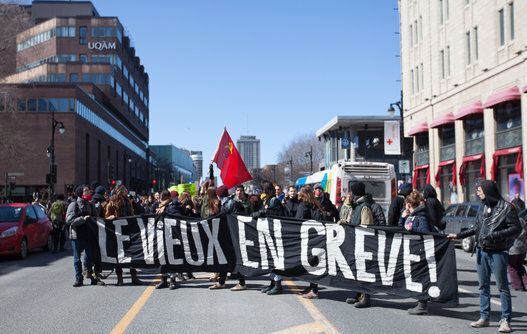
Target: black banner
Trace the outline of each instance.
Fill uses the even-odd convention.
[[[93,240],[97,240],[94,256],[100,259],[104,267],[111,267],[118,263],[125,267],[146,268],[159,268],[159,272],[239,272],[248,276],[258,276],[273,272],[289,277],[298,277],[307,281],[369,293],[385,293],[418,299],[427,298],[442,301],[458,301],[456,264],[454,244],[441,235],[425,234],[411,234],[397,228],[379,227],[355,227],[311,221],[302,221],[279,218],[261,218],[257,220],[246,216],[221,215],[204,220],[152,216],[132,217],[107,221],[100,219],[93,226]]]

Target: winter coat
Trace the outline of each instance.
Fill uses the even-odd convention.
[[[300,205],[300,202],[296,196],[293,198],[287,197],[285,200],[284,206],[286,213],[288,217],[296,217],[296,213],[299,205]]]
[[[352,218],[353,208],[351,204],[348,204],[344,203],[340,208],[339,212],[339,216],[340,218],[338,222],[340,224],[351,224]]]
[[[311,205],[307,203],[300,201],[297,208],[296,213],[294,218],[305,220],[313,219],[312,215],[312,211],[313,209]]]
[[[247,215],[251,214],[251,207],[250,202],[246,199],[239,199],[234,196],[233,196],[229,201],[227,205],[227,212],[235,214]]]
[[[400,227],[405,227],[405,225],[411,223],[411,227],[410,231],[417,232],[427,233],[432,232],[431,227],[429,223],[428,215],[426,207],[423,205],[422,204],[406,217],[400,217],[399,224]]]
[[[429,222],[431,226],[435,226],[440,230],[445,230],[446,224],[442,220],[445,210],[442,204],[437,198],[437,194],[435,190],[431,185],[427,184],[424,188],[423,192],[423,196],[425,200],[425,204],[429,217]]]
[[[521,217],[520,220],[520,225],[522,226],[522,230],[519,236],[514,240],[513,244],[509,250],[509,255],[523,255],[527,253],[527,223]]]
[[[66,223],[69,228],[69,238],[73,240],[81,239],[84,240],[88,239],[88,231],[87,224],[89,220],[84,218],[86,216],[96,217],[96,212],[95,208],[93,204],[79,197],[77,200],[69,204],[67,209],[66,216]]]
[[[374,201],[371,195],[372,194],[366,194],[365,199],[365,200],[369,205],[370,206],[373,217],[373,225],[381,226],[385,226],[386,224],[386,220],[383,209],[382,208],[379,204]]]
[[[322,210],[325,212],[327,219],[325,220],[335,222],[339,221],[339,212],[338,210],[328,197],[327,198],[325,194],[323,196],[315,198],[319,201]]]
[[[365,195],[355,200],[353,211],[352,214],[352,218],[351,225],[355,226],[362,225],[374,225],[374,220],[371,208],[369,203]]]
[[[484,180],[480,185],[485,196],[484,202],[485,204],[483,212],[478,215],[477,220],[474,226],[457,234],[457,239],[462,239],[472,235],[476,235],[476,242],[478,247],[488,250],[505,251],[509,249],[514,238],[519,235],[521,231],[521,227],[517,212],[510,203],[506,202],[501,196],[495,182]]]
[[[398,196],[392,200],[388,213],[388,226],[398,226],[399,221],[404,207],[405,198],[413,191],[412,185],[408,183],[402,183],[399,188]]]

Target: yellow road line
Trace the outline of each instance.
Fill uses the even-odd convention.
[[[296,296],[299,301],[306,309],[313,319],[315,320],[316,326],[322,325],[324,330],[318,331],[315,327],[311,328],[315,331],[306,331],[302,333],[330,333],[339,334],[340,332],[321,312],[310,299],[306,299],[299,295]],[[290,288],[299,289],[293,281],[288,279],[282,281]]]
[[[111,332],[111,334],[120,334],[124,333],[127,328],[131,323],[145,304],[152,294],[156,286],[152,285],[146,288],[146,289],[129,310],[114,328]]]
[[[292,327],[282,330],[274,332],[272,333],[275,334],[294,334],[305,333],[303,334],[310,333],[325,333],[326,328],[325,325],[320,322],[316,321],[316,322],[309,323],[296,326]]]

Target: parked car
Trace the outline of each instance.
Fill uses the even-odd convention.
[[[442,220],[446,224],[445,231],[446,235],[450,233],[456,234],[462,231],[473,227],[476,222],[478,213],[482,212],[484,205],[478,202],[463,202],[465,203],[451,204],[446,210]],[[472,252],[475,246],[475,236],[471,236],[460,241],[462,249],[467,252]]]
[[[52,237],[52,224],[41,206],[21,203],[13,203],[0,205],[0,255],[16,255],[22,259],[26,258],[29,252],[36,248],[44,248],[44,250],[51,250],[53,246]]]

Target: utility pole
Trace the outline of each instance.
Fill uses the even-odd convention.
[[[313,173],[313,148],[314,147],[310,146],[310,151],[309,151],[305,153],[305,157],[308,157],[309,155],[310,161],[310,171],[312,175]]]

